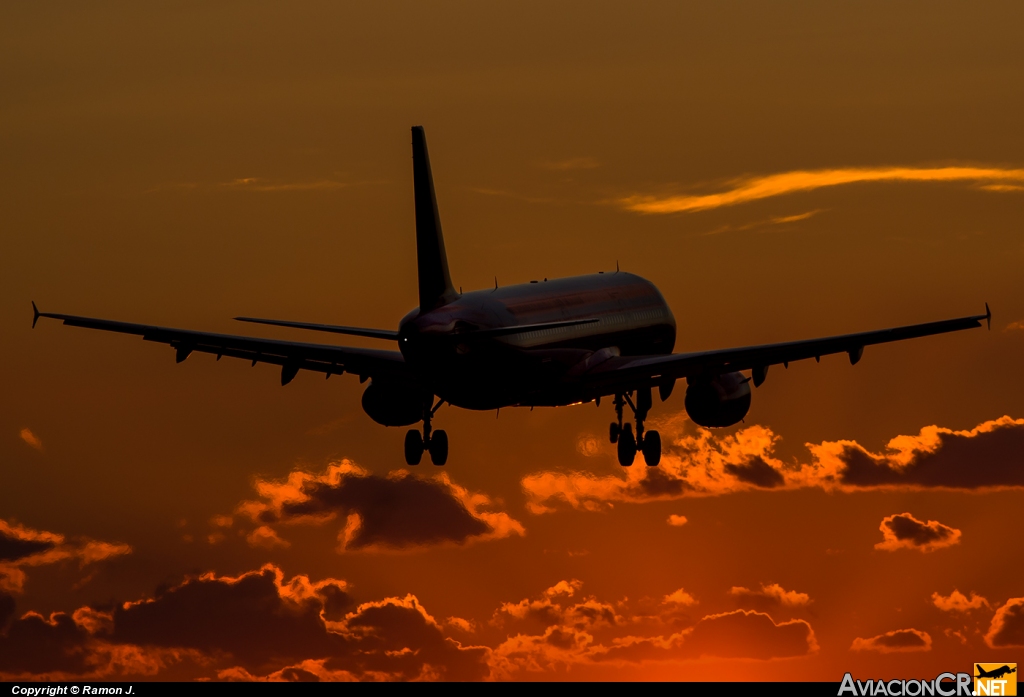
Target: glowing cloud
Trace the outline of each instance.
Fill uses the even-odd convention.
[[[961,537],[961,531],[932,520],[926,522],[918,520],[908,513],[890,515],[882,520],[880,526],[884,539],[875,545],[876,550],[895,551],[899,549],[912,549],[927,552],[958,544]]]
[[[719,208],[782,195],[848,184],[875,182],[968,182],[987,183],[985,189],[997,191],[1018,190],[1014,182],[1024,182],[1024,169],[1009,169],[974,167],[880,167],[876,168],[842,168],[826,170],[801,170],[733,180],[731,188],[718,193],[665,196],[636,195],[619,199],[618,204],[627,210],[643,213],[656,214],[691,212]]]
[[[772,584],[762,584],[761,589],[756,591],[743,587],[732,587],[729,592],[741,605],[746,605],[762,611],[767,611],[775,608],[784,607],[788,608],[805,607],[811,603],[811,599],[808,594],[795,591],[787,591],[780,584],[774,583]]]
[[[28,427],[21,429],[19,433],[21,440],[34,449],[41,451],[43,450],[43,445],[41,441]]]
[[[526,534],[521,524],[502,511],[493,511],[494,503],[488,496],[470,491],[452,482],[445,473],[426,478],[413,475],[403,470],[383,476],[373,474],[348,460],[329,464],[322,474],[295,470],[282,480],[257,480],[256,489],[262,500],[244,501],[237,508],[238,518],[249,519],[254,528],[246,534],[250,545],[268,548],[289,545],[280,535],[280,526],[292,524],[322,525],[337,520],[343,521],[339,533],[339,552],[393,550],[442,544],[459,544]],[[227,516],[213,519],[218,526],[233,519]],[[223,539],[216,531],[211,542]]]
[[[684,516],[682,515],[670,514],[667,520],[668,525],[676,527],[680,527],[686,524],[689,520]]]
[[[948,612],[966,612],[984,607],[990,607],[989,603],[987,599],[972,592],[969,600],[966,596],[955,589],[950,596],[945,597],[937,592],[932,593],[932,603],[939,609]]]
[[[1024,598],[1011,598],[1003,605],[997,609],[985,638],[987,645],[992,648],[1017,647],[1024,647]]]
[[[859,637],[855,638],[851,646],[852,651],[875,651],[883,653],[910,652],[919,652],[930,651],[932,647],[932,640],[929,633],[910,628],[892,631],[866,639]]]

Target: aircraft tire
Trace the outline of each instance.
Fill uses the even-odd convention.
[[[409,430],[406,435],[404,443],[404,451],[406,463],[411,466],[419,464],[422,458],[424,448],[422,436],[418,430]]]
[[[649,466],[657,466],[660,462],[662,451],[660,434],[655,430],[645,432],[641,448],[645,463]]]
[[[433,432],[428,447],[432,463],[437,466],[441,466],[445,465],[448,457],[449,443],[447,433],[443,430],[438,430]]]
[[[619,437],[617,447],[617,453],[619,464],[625,467],[633,464],[637,451],[635,438],[627,423],[627,428],[623,428],[623,431]]]
[[[618,424],[613,421],[610,425],[609,434],[610,441],[613,445],[618,441],[621,430]]]

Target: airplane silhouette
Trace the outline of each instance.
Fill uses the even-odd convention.
[[[998,679],[1008,674],[1016,672],[1016,667],[1011,668],[1007,665],[1004,665],[991,671],[986,671],[978,665],[975,666],[977,673],[975,677],[982,678],[989,678]]]
[[[868,332],[774,344],[675,354],[676,326],[672,312],[654,284],[634,274],[619,271],[548,280],[462,293],[451,282],[423,127],[413,127],[412,138],[419,304],[399,322],[398,331],[236,316],[239,321],[379,339],[396,343],[399,350],[381,350],[201,332],[39,311],[33,301],[33,328],[40,317],[62,320],[65,325],[131,334],[173,347],[179,364],[195,351],[281,366],[281,385],[286,385],[302,370],[331,374],[352,373],[369,382],[360,404],[371,419],[386,426],[409,426],[422,422],[422,430],[408,430],[405,440],[406,463],[417,465],[426,449],[435,465],[444,465],[448,456],[448,438],[445,430],[432,430],[432,420],[442,403],[479,411],[511,406],[565,406],[612,397],[616,418],[608,432],[622,466],[631,466],[639,449],[648,465],[657,466],[661,457],[661,435],[644,427],[656,387],[663,402],[670,396],[677,379],[686,378],[685,408],[692,421],[706,427],[724,427],[740,422],[749,410],[752,389],[763,384],[770,366],[845,352],[856,365],[866,346],[978,327],[992,317],[986,303],[986,314]],[[625,406],[631,410],[636,429],[622,420]]]

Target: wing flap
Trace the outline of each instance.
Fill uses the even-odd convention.
[[[53,313],[36,312],[35,321],[40,317],[50,318],[62,321],[65,325],[141,336],[142,340],[167,344],[176,350],[176,358],[180,363],[193,351],[271,364],[330,374],[353,373],[365,377],[384,377],[411,383],[416,381],[400,352],[266,339],[180,329]]]
[[[768,366],[847,352],[852,363],[858,362],[866,346],[892,342],[981,327],[983,321],[990,321],[991,314],[986,304],[986,314],[866,332],[791,342],[699,352],[662,355],[612,358],[596,366],[580,378],[590,387],[612,391],[627,391],[638,387],[656,385],[676,379],[746,370],[766,370]]]

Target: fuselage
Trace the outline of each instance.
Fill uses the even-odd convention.
[[[510,405],[557,406],[594,398],[574,386],[572,377],[586,361],[617,355],[671,354],[676,340],[675,319],[658,289],[644,278],[625,272],[609,272],[582,276],[539,281],[460,294],[451,302],[425,313],[414,309],[400,322],[400,349],[426,388],[453,405],[471,409],[492,409]],[[478,330],[586,319],[598,320],[587,324],[549,328],[491,337],[472,336]]]

